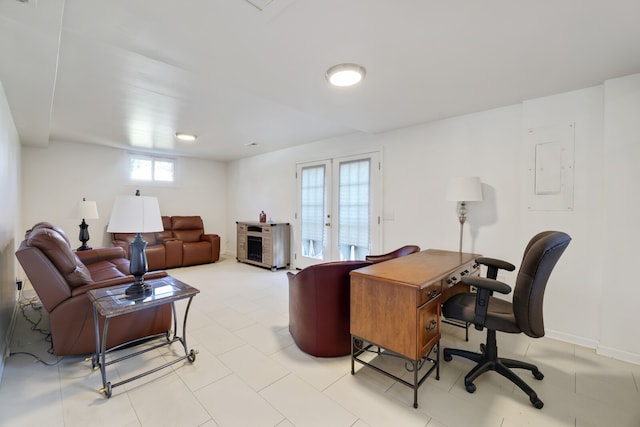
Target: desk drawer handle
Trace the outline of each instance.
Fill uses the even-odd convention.
[[[436,329],[437,327],[437,321],[434,319],[432,319],[426,326],[426,330],[428,331],[432,331]]]

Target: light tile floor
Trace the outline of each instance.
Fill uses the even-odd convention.
[[[101,386],[100,372],[91,370],[91,363],[80,357],[56,358],[48,353],[49,343],[19,314],[0,386],[0,425],[5,426],[224,426],[419,426],[440,427],[597,426],[640,427],[640,367],[596,355],[594,351],[547,338],[534,340],[523,336],[498,334],[501,355],[528,359],[537,364],[546,377],[541,382],[523,371],[523,376],[536,390],[545,404],[542,410],[534,409],[525,394],[497,374],[489,372],[476,380],[477,391],[470,395],[464,388],[463,377],[472,366],[471,362],[457,358],[450,362],[442,362],[440,380],[430,377],[419,390],[419,409],[412,407],[412,390],[366,367],[356,365],[356,375],[350,375],[350,357],[316,359],[300,351],[288,333],[288,286],[285,270],[275,272],[239,263],[229,256],[215,264],[170,270],[170,274],[202,291],[194,300],[189,317],[188,344],[199,351],[195,364],[182,363],[114,389],[109,400],[97,391]],[[181,349],[175,344],[171,349],[157,350],[111,367],[108,372],[111,382],[157,365]],[[443,324],[442,345],[476,350],[485,335],[472,329],[469,342],[465,342],[462,329]],[[401,361],[394,358],[377,360],[394,372],[407,374]],[[26,308],[27,317],[37,320],[41,311]],[[48,364],[42,363],[22,351],[34,354]],[[46,313],[40,326],[47,328]],[[25,296],[35,295],[27,286]]]

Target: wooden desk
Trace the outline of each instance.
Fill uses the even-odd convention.
[[[352,375],[355,361],[371,367],[414,389],[414,407],[417,407],[417,389],[435,368],[439,380],[439,352],[441,304],[456,293],[468,291],[468,287],[458,282],[464,275],[479,275],[479,267],[475,261],[479,254],[463,253],[431,249],[351,271],[350,331],[352,338]],[[369,350],[372,345],[378,347],[377,353],[382,354],[386,351],[410,361],[415,380],[412,384],[369,364],[358,356]],[[425,361],[430,368],[424,372]],[[422,369],[422,377],[418,378]]]

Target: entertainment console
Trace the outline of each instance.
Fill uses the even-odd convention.
[[[279,268],[287,268],[290,264],[290,223],[284,223],[237,222],[237,258],[238,262],[247,263],[271,269],[273,271]]]

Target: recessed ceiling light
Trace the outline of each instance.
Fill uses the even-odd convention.
[[[366,71],[364,67],[356,64],[344,63],[346,64],[339,64],[332,67],[326,72],[326,78],[333,86],[344,87],[352,86],[360,82],[364,78]]]
[[[180,133],[176,133],[176,136],[179,140],[191,142],[196,140],[197,136],[194,134]]]

